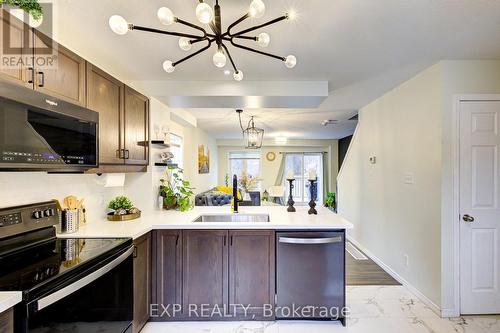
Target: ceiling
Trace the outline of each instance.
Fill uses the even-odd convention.
[[[298,19],[292,22],[282,22],[262,30],[271,34],[271,45],[265,50],[282,55],[294,54],[298,60],[297,66],[291,70],[278,61],[232,48],[230,50],[236,63],[245,72],[245,81],[328,81],[329,97],[316,109],[291,108],[254,109],[247,112],[257,115],[258,123],[263,123],[271,135],[287,133],[293,138],[337,138],[353,128],[349,122],[326,128],[319,123],[325,119],[348,119],[360,108],[425,68],[442,59],[500,59],[500,1],[496,0],[307,0],[264,0],[267,8],[264,18],[243,23],[243,27],[279,16],[292,7],[298,12]],[[85,0],[57,0],[58,39],[90,59],[98,59],[102,67],[128,81],[198,81],[213,85],[215,80],[225,84],[238,84],[213,65],[210,52],[200,55],[181,65],[171,74],[165,73],[160,66],[165,59],[177,60],[186,55],[177,45],[177,38],[134,31],[124,36],[113,35],[106,22],[112,14],[122,15],[131,23],[169,30],[189,31],[177,25],[166,27],[161,25],[156,18],[156,10],[162,6],[169,6],[175,15],[192,22],[196,22],[194,11],[197,1],[173,0]],[[188,108],[199,120],[198,125],[219,138],[229,138],[238,134],[236,121],[232,109],[220,108],[211,109]],[[246,11],[250,0],[220,0],[223,23],[226,27]],[[161,97],[166,97],[169,93],[165,91]]]

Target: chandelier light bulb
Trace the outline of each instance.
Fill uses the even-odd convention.
[[[258,45],[265,48],[266,47],[270,44],[270,38],[269,34],[265,33],[260,33],[257,37],[257,41]]]
[[[297,61],[296,57],[292,55],[288,55],[286,58],[285,63],[286,67],[289,68],[294,68],[296,66],[297,62]]]
[[[292,21],[297,19],[297,11],[293,8],[289,10],[287,14],[286,14],[288,19]]]
[[[196,14],[197,18],[200,22],[204,24],[208,24],[213,21],[214,15],[214,14],[213,10],[211,6],[207,4],[202,2],[197,5],[196,10]]]
[[[256,18],[260,18],[264,15],[266,7],[265,6],[264,2],[261,0],[252,0],[251,5],[250,3],[249,13],[251,17]]]
[[[242,71],[241,70],[237,70],[239,71],[236,71],[233,75],[234,80],[238,81],[242,81],[244,76]]]
[[[115,33],[119,35],[124,35],[128,32],[129,28],[129,26],[126,20],[122,17],[118,15],[114,15],[110,17],[109,21],[109,25],[112,31]]]
[[[172,61],[168,60],[165,60],[163,64],[163,68],[167,73],[171,73],[174,72],[175,68]]]
[[[189,39],[185,37],[181,37],[179,40],[179,46],[182,50],[187,51],[189,51],[192,47],[192,45]]]
[[[216,67],[221,68],[225,66],[227,61],[225,54],[220,50],[219,50],[214,54],[213,58],[213,62]]]
[[[175,21],[175,17],[173,13],[169,8],[165,7],[162,7],[158,9],[157,16],[160,21],[163,25],[168,25],[166,26],[173,24]]]

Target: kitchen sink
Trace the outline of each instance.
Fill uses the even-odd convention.
[[[270,222],[269,214],[223,214],[217,215],[201,215],[192,222],[244,222],[242,223],[251,222]]]

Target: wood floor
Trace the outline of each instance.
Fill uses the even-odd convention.
[[[357,260],[352,257],[349,252],[346,251],[346,281],[347,285],[361,286],[364,285],[400,285],[400,283],[398,282],[382,269],[382,268],[369,258],[366,260]]]

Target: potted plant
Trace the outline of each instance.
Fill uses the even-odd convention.
[[[337,206],[335,193],[331,192],[328,192],[327,195],[325,202],[325,206],[335,212],[336,212]]]
[[[175,166],[168,166],[164,178],[160,180],[160,194],[163,198],[163,207],[168,210],[175,209],[184,212],[193,208],[193,202],[192,197],[194,193],[189,181],[183,179],[183,170]]]
[[[118,196],[109,202],[108,208],[113,210],[107,214],[107,219],[111,221],[119,221],[132,220],[137,218],[141,216],[141,211],[135,207],[130,199],[125,196]]]

